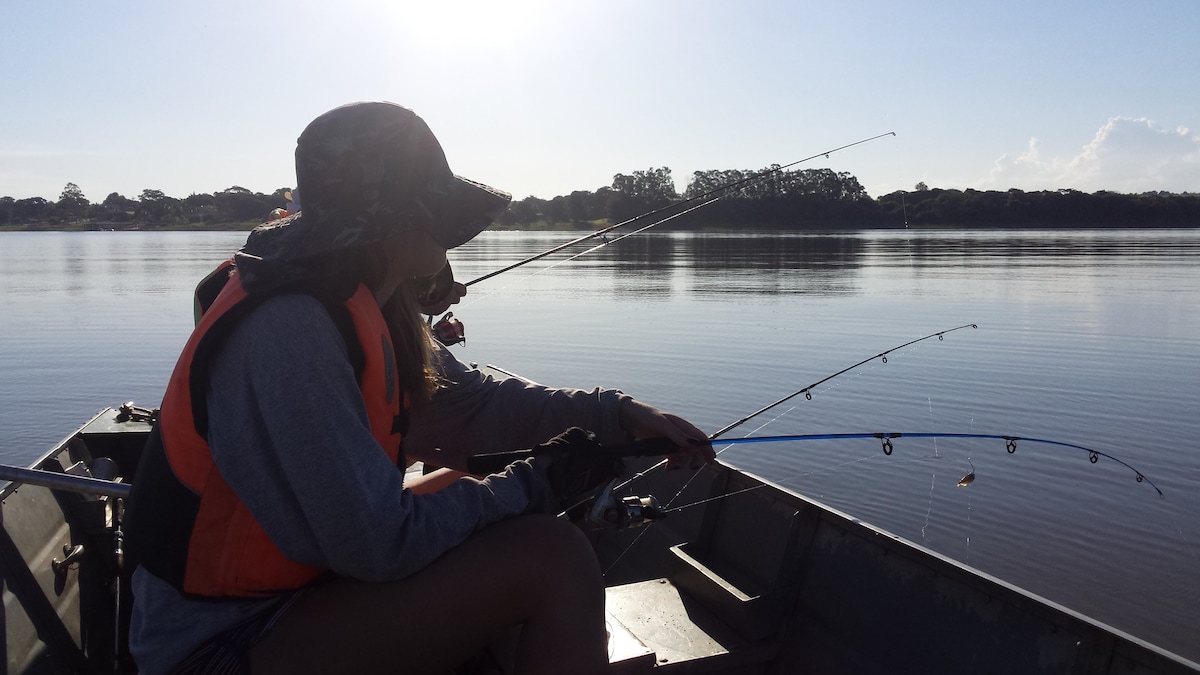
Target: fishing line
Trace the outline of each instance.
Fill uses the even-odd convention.
[[[968,493],[966,509],[966,529],[965,544],[966,550],[965,561],[969,562],[971,535],[970,537],[971,527],[972,506],[971,495]],[[958,481],[957,486],[962,487],[968,486],[975,481],[975,468],[969,456],[967,461],[971,467],[971,471]]]
[[[936,471],[931,472],[931,482],[927,504],[927,509],[921,529],[922,544],[928,545],[927,531],[931,515],[934,496],[934,492],[936,483]]]
[[[907,191],[902,188],[899,189],[902,208],[902,216],[905,229],[909,229],[909,224],[905,196]],[[899,185],[903,185],[903,173],[900,160],[901,156],[900,150],[897,146],[896,152],[897,180]]]
[[[933,423],[935,420],[933,412],[932,401],[932,396],[927,396],[928,409],[930,422]],[[937,439],[934,439],[934,453],[935,457],[938,456],[938,448]]]
[[[931,471],[931,483],[928,496],[927,505],[927,509],[921,529],[922,544],[928,545],[928,530],[932,513],[932,506],[934,499],[934,493],[936,486],[937,476],[936,471]],[[931,426],[935,426],[936,422],[934,417],[932,403],[932,397],[927,395],[927,408],[929,421]],[[933,439],[934,458],[939,458],[938,439]]]
[[[700,194],[657,208],[572,240],[464,283],[465,286],[470,286],[588,240],[605,235],[611,231],[683,206],[708,199],[712,196],[754,183],[774,174],[800,164],[823,156],[827,158],[830,154],[887,136],[896,136],[895,132],[887,132],[828,150],[787,164],[763,170],[746,177],[717,186]],[[660,223],[671,218],[664,218]],[[705,203],[712,203],[715,199]]]

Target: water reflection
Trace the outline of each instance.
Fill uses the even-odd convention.
[[[615,292],[622,297],[658,297],[682,294],[699,297],[749,293],[771,295],[799,293],[826,295],[838,295],[856,292],[856,268],[863,263],[864,240],[857,236],[774,235],[767,237],[741,234],[649,233],[613,242],[564,264],[585,267],[589,274],[611,274]],[[452,254],[456,269],[468,269],[496,269],[521,259],[521,251],[547,250],[566,241],[560,233],[487,233]],[[563,264],[563,260],[598,244],[594,240],[529,266],[538,269]]]
[[[531,275],[559,267],[552,284],[566,285],[573,269],[595,283],[598,277],[611,279],[614,299],[684,297],[700,300],[750,294],[766,296],[800,295],[849,296],[887,291],[872,283],[880,268],[907,268],[913,280],[928,278],[931,271],[958,268],[972,275],[1002,283],[1014,278],[1013,270],[1035,268],[1085,268],[1093,283],[1111,269],[1132,266],[1174,266],[1200,257],[1200,240],[1194,233],[1175,230],[1067,232],[1019,231],[993,232],[859,232],[820,234],[650,232],[604,244],[602,240],[592,240],[547,257],[505,277],[507,284],[522,275]],[[531,251],[545,251],[579,236],[573,233],[487,232],[452,254],[456,268],[477,276],[523,259]],[[1088,282],[1082,281],[1088,293],[1096,291]]]
[[[1047,264],[1046,258],[1053,259],[1053,264],[1079,264],[1102,258],[1120,258],[1127,264],[1143,264],[1148,258],[1161,263],[1200,254],[1200,240],[1190,233],[1174,230],[1164,231],[1148,230],[1144,231],[1097,231],[1068,233],[1031,231],[1007,231],[995,233],[931,233],[897,234],[891,233],[867,234],[864,238],[864,249],[867,255],[885,264],[890,260],[902,260],[932,266],[961,265],[969,259],[975,265],[982,259],[995,259],[1018,265],[1039,266]]]

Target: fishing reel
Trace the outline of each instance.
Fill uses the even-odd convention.
[[[455,318],[453,312],[445,311],[449,306],[457,302],[460,295],[452,295],[456,285],[450,265],[448,261],[439,272],[428,277],[423,277],[411,280],[421,312],[428,315],[428,324],[433,335],[444,345],[448,347],[457,344],[465,344],[465,328],[459,320]],[[446,312],[435,324],[434,315],[442,312]],[[464,288],[460,293],[466,293]]]
[[[457,344],[465,344],[465,328],[461,321],[454,317],[453,312],[447,312],[440,320],[431,324],[431,330],[435,337],[444,345],[448,347]],[[432,315],[429,320],[432,322]]]
[[[586,522],[594,526],[620,530],[640,527],[650,522],[664,518],[666,514],[665,510],[652,495],[645,496],[631,495],[620,497],[613,495],[614,480],[595,498],[586,516]]]
[[[622,529],[635,528],[665,517],[667,512],[653,496],[628,495],[620,497],[613,492],[621,481],[622,467],[621,457],[660,456],[673,450],[675,446],[667,438],[652,438],[606,448],[604,453],[592,457],[602,457],[607,454],[608,460],[615,460],[615,466],[604,467],[599,464],[585,472],[583,480],[584,485],[592,484],[586,473],[601,471],[606,473],[605,478],[612,477],[602,488],[596,487],[572,496],[572,503],[563,510],[570,522],[608,529]],[[536,448],[474,455],[467,458],[467,472],[476,475],[486,475],[502,471],[511,463],[535,456],[539,449],[546,451],[545,445]]]

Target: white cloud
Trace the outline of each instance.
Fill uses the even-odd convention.
[[[1184,127],[1166,129],[1146,118],[1113,117],[1097,131],[1093,140],[1072,157],[1044,157],[1039,139],[1032,138],[1026,151],[1014,157],[1005,154],[997,160],[988,177],[980,182],[979,187],[993,189],[1051,190],[1069,188],[1090,192],[1102,190],[1130,193],[1163,190],[1173,192],[1200,192],[1200,138]]]

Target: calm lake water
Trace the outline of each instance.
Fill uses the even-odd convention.
[[[567,263],[555,256],[478,284],[454,311],[466,326],[468,343],[454,348],[461,360],[497,364],[549,385],[615,387],[687,418],[709,432],[869,357],[932,333],[975,324],[871,360],[733,431],[730,435],[902,432],[1002,434],[1061,441],[1101,451],[1133,467],[1165,492],[1164,500],[1130,468],[1102,456],[1094,465],[1084,450],[1025,442],[1011,455],[1000,440],[898,439],[890,457],[874,439],[733,446],[722,458],[915,542],[1193,659],[1200,660],[1200,243],[1197,231],[963,232],[888,231],[820,235],[644,233]],[[156,406],[192,323],[190,293],[196,281],[242,244],[240,233],[0,233],[0,461],[25,466],[103,407],[129,400]],[[495,232],[450,253],[459,280],[469,280],[567,240],[575,234]],[[976,480],[968,488],[955,485],[974,466]]]

